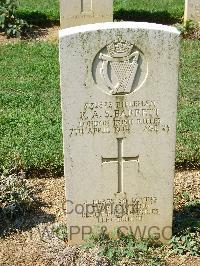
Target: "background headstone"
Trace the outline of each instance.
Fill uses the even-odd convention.
[[[163,241],[169,240],[171,234],[173,203],[173,185],[175,154],[177,100],[179,49],[179,32],[174,28],[166,26],[153,24],[127,22],[129,23],[110,23],[87,25],[60,31],[60,50],[62,105],[66,186],[69,239],[71,244],[80,243],[90,233],[101,228],[111,231],[121,228],[125,233],[132,233],[136,236],[145,236],[156,235]]]
[[[77,26],[85,24],[89,24],[101,22],[106,22],[113,21],[113,0],[61,0],[60,3],[60,12],[61,16],[60,21],[62,30],[63,29],[69,27]]]
[[[200,23],[200,0],[186,0],[185,3],[185,10],[184,21],[186,22],[188,20],[193,20]]]

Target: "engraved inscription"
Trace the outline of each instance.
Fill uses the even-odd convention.
[[[118,134],[129,134],[141,128],[144,132],[154,133],[163,132],[168,133],[170,129],[169,125],[162,123],[160,116],[159,110],[156,102],[152,100],[138,101],[128,101],[126,102],[119,99],[114,102],[107,102],[85,103],[75,124],[71,126],[69,133],[70,137],[75,136],[89,134],[93,135],[102,134],[115,134],[118,139]]]
[[[93,218],[97,219],[97,223],[104,223],[113,221],[114,222],[125,222],[142,221],[145,216],[152,216],[159,215],[160,212],[156,205],[157,203],[157,197],[147,197],[129,198],[128,200],[126,193],[122,193],[120,194],[116,194],[114,198],[108,199],[99,200],[95,200],[91,203],[86,202],[83,204],[84,208],[82,214],[81,212],[82,217],[86,219]]]
[[[86,12],[81,13],[78,15],[70,16],[67,18],[65,19],[68,20],[76,20],[82,18],[80,19],[88,18],[88,17],[100,19],[100,18],[104,19],[102,18],[109,18],[112,16],[109,14],[97,14],[92,11],[93,12],[89,12],[85,13]]]
[[[117,138],[118,144],[118,157],[116,158],[106,158],[102,157],[102,164],[107,163],[117,162],[118,166],[118,189],[117,193],[121,193],[124,192],[123,189],[123,166],[124,162],[132,161],[136,161],[138,165],[138,171],[139,169],[139,155],[138,155],[134,157],[124,157],[123,154],[123,138]]]

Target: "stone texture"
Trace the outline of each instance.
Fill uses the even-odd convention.
[[[179,52],[179,32],[174,28],[156,24],[125,22],[123,23],[110,23],[96,24],[67,29],[60,31],[60,53],[62,105],[66,185],[67,207],[67,220],[69,228],[69,239],[71,244],[79,243],[92,231],[93,233],[103,228],[111,232],[115,229],[121,228],[123,232],[141,236],[157,235],[163,241],[169,239],[171,235],[173,204],[173,186],[175,151]]]
[[[80,0],[61,0],[60,3],[60,12],[61,16],[60,20],[62,30],[63,29],[69,27],[77,26],[85,24],[89,24],[101,22],[108,22],[113,20],[113,0]]]
[[[193,20],[200,23],[200,0],[186,0],[185,3],[185,13],[184,18],[185,24],[187,20]]]

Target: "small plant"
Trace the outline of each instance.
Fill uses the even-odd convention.
[[[105,233],[101,233],[101,234],[91,237],[88,243],[83,245],[82,248],[90,248],[93,246],[97,246],[99,250],[99,256],[106,258],[110,261],[111,265],[118,265],[117,263],[124,261],[126,261],[135,265],[139,265],[154,266],[164,265],[164,257],[161,251],[162,245],[158,242],[153,241],[155,240],[150,239],[146,240],[140,239],[135,239],[133,235],[128,235],[120,234],[119,238],[113,238],[109,236],[109,235]]]
[[[191,20],[187,20],[184,26],[184,32],[187,34],[194,31],[197,27],[197,23]]]
[[[200,231],[199,229],[195,231],[197,232],[191,232],[188,230],[187,230],[183,233],[177,236],[175,236],[171,239],[170,243],[170,247],[169,255],[174,254],[180,255],[184,255],[199,256],[200,254]]]
[[[53,227],[52,230],[54,234],[55,235],[61,240],[67,242],[68,236],[67,225],[64,223],[60,223],[62,224],[59,224]]]
[[[22,33],[28,26],[27,22],[21,19],[17,18],[16,11],[19,6],[19,1],[17,0],[0,0],[0,26],[4,32],[5,32],[8,37],[20,37]]]
[[[197,33],[198,29],[198,23],[194,22],[196,21],[191,20],[187,20],[184,25],[178,24],[177,27],[178,29],[181,33],[184,38],[186,38],[194,35],[196,31]]]
[[[19,174],[12,174],[8,175],[2,174],[0,177],[0,213],[2,213],[4,217],[5,217],[10,220],[14,219],[19,216],[23,215],[32,208],[35,202],[34,192],[32,188],[28,186],[27,181],[24,177],[23,173]]]

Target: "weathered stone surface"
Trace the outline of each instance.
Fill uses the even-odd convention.
[[[186,0],[185,3],[185,13],[184,18],[185,24],[187,20],[193,20],[200,23],[200,0]]]
[[[61,16],[60,19],[61,27],[62,29],[70,27],[77,26],[85,24],[89,24],[101,22],[108,22],[113,20],[113,0],[80,0],[61,0],[60,3],[60,12]]]
[[[67,206],[70,244],[79,243],[92,231],[103,226],[110,232],[116,228],[139,236],[139,231],[146,236],[153,234],[159,234],[160,239],[164,241],[170,238],[171,234],[173,203],[173,185],[175,150],[179,52],[179,33],[175,28],[154,24],[129,22],[127,23],[105,23],[77,27],[60,31],[60,57],[64,147]]]

